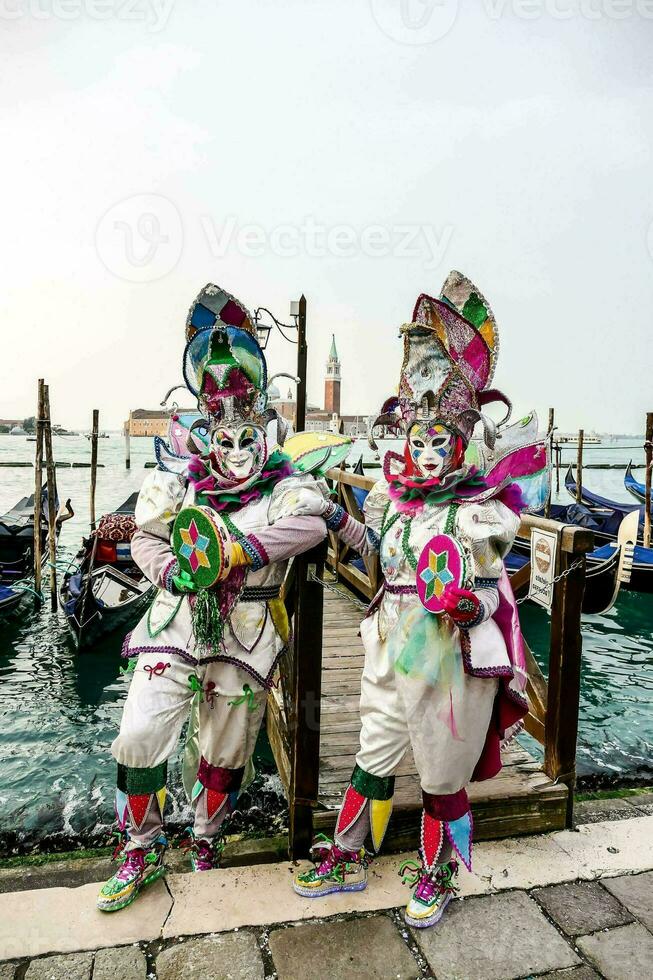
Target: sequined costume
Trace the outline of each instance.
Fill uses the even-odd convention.
[[[323,518],[299,513],[311,495],[324,500],[311,475],[297,473],[277,442],[284,428],[267,405],[266,364],[245,307],[216,286],[206,286],[190,310],[183,370],[188,388],[197,398],[204,418],[185,431],[188,452],[159,452],[160,466],[145,479],[136,508],[137,531],[132,542],[132,556],[159,590],[152,606],[125,641],[122,653],[134,671],[118,735],[111,748],[118,765],[116,810],[119,827],[127,833],[124,864],[103,888],[97,905],[108,912],[128,904],[154,873],[160,873],[167,760],[173,754],[193,699],[199,698],[199,760],[191,796],[195,814],[191,837],[194,870],[213,867],[213,846],[226,816],[232,811],[259,731],[275,666],[289,640],[289,624],[280,591],[288,559],[318,544],[327,535]],[[180,553],[172,550],[172,525],[182,509],[199,504],[218,514],[228,536],[229,573],[204,595],[180,564]],[[195,554],[195,567],[206,564],[205,542],[196,535],[189,542],[187,555]],[[198,619],[201,601],[212,610],[212,620]]]
[[[411,323],[403,326],[404,354],[398,397],[386,401],[380,421],[407,433],[404,455],[389,452],[384,459],[384,478],[375,484],[364,502],[364,525],[335,504],[321,508],[329,529],[363,556],[379,552],[384,583],[360,628],[365,650],[360,707],[362,726],[356,764],[338,816],[334,842],[312,870],[297,877],[294,889],[307,897],[340,890],[333,874],[344,886],[359,865],[367,839],[378,852],[391,815],[395,774],[408,748],[412,749],[423,795],[419,860],[406,875],[416,887],[406,911],[406,920],[417,928],[437,922],[455,889],[456,857],[471,869],[473,821],[466,790],[470,781],[494,776],[501,768],[500,744],[517,730],[526,711],[524,654],[514,600],[503,564],[519,525],[521,495],[508,476],[494,481],[463,461],[475,424],[482,421],[486,443],[494,445],[495,427],[479,410],[490,400],[507,400],[489,388],[497,349],[496,324],[486,301],[475,287],[458,273],[450,274],[440,299],[420,296]],[[444,615],[433,615],[418,598],[417,578],[418,558],[433,537],[442,533],[454,538],[466,559],[463,587],[454,586],[448,567],[435,561],[427,573],[443,595]]]

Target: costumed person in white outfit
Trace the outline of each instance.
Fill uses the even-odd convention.
[[[194,697],[199,696],[199,765],[191,795],[194,811],[191,854],[194,871],[213,868],[223,822],[234,807],[246,765],[254,749],[275,667],[289,640],[289,625],[280,590],[289,558],[313,547],[327,536],[323,518],[307,515],[306,496],[324,499],[310,475],[296,474],[289,458],[275,443],[284,426],[267,404],[267,368],[251,319],[243,305],[218,287],[209,284],[194,302],[187,321],[184,378],[204,417],[188,431],[190,461],[182,460],[178,473],[158,468],[144,482],[136,508],[137,531],[132,541],[132,556],[159,591],[151,608],[126,639],[123,652],[134,672],[119,732],[111,748],[118,765],[116,810],[119,827],[126,834],[121,867],[101,889],[97,906],[107,912],[128,906],[143,886],[163,874],[163,824],[167,762],[174,751]]]
[[[324,502],[319,508],[329,528],[363,556],[379,551],[384,583],[360,629],[365,649],[360,706],[362,726],[356,764],[338,816],[334,842],[317,846],[316,867],[294,879],[296,892],[311,897],[366,887],[365,842],[370,836],[374,852],[379,850],[391,814],[395,772],[411,746],[421,783],[423,803],[418,861],[403,869],[415,889],[406,909],[406,922],[421,928],[439,920],[455,889],[458,857],[471,869],[472,819],[466,788],[471,780],[493,777],[501,768],[500,747],[506,737],[517,731],[526,712],[524,655],[516,608],[503,563],[519,525],[521,492],[508,475],[489,486],[483,475],[463,461],[476,423],[483,422],[486,443],[492,445],[497,429],[480,411],[487,402],[507,399],[489,388],[496,360],[497,330],[490,308],[478,290],[459,273],[451,273],[439,299],[420,295],[410,324],[403,325],[404,355],[398,396],[388,400],[377,422],[406,432],[405,453],[386,453],[383,478],[374,485],[364,504],[365,524],[358,523],[337,504]]]

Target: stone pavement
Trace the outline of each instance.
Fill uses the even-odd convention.
[[[295,869],[289,862],[219,870],[201,875],[174,874],[152,886],[130,909],[108,916],[93,910],[97,884],[65,889],[57,879],[55,887],[0,894],[0,980],[224,980],[228,978],[296,980],[355,978],[436,978],[440,980],[507,980],[530,977],[566,980],[643,980],[653,975],[653,813],[641,809],[639,817],[629,815],[588,823],[575,831],[479,844],[475,851],[476,874],[462,873],[461,894],[435,928],[419,931],[406,928],[400,911],[409,893],[396,874],[404,855],[385,856],[372,863],[367,891],[309,901],[294,895],[289,884]]]

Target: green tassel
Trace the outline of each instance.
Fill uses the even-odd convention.
[[[218,596],[213,590],[203,589],[197,593],[196,599],[193,605],[192,615],[193,629],[196,647],[196,653],[201,656],[207,654],[218,645],[222,637],[224,626],[220,610]]]
[[[138,661],[138,657],[128,658],[128,662],[126,667],[120,667],[119,671],[121,675],[125,675],[134,672]]]

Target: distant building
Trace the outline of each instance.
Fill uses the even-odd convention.
[[[335,335],[332,335],[332,342],[327,363],[327,373],[325,379],[325,398],[324,400],[325,412],[333,415],[340,416],[341,401],[340,400],[341,378],[340,362],[338,357],[335,340]]]
[[[130,436],[143,436],[150,437],[159,436],[163,437],[167,436],[170,416],[170,410],[158,409],[153,410],[147,409],[136,409],[130,411],[128,420],[124,424],[124,432]],[[179,409],[179,413],[184,413],[196,411],[196,409]]]
[[[335,335],[332,335],[332,341],[326,366],[324,404],[324,409],[307,403],[305,427],[307,431],[328,431],[350,435],[366,435],[366,415],[341,415],[341,366],[336,348]],[[295,422],[296,402],[290,389],[286,398],[282,399],[277,388],[273,385],[270,391],[270,399],[277,412],[294,424]]]
[[[22,427],[24,419],[0,419],[0,425],[11,429],[17,426]]]

